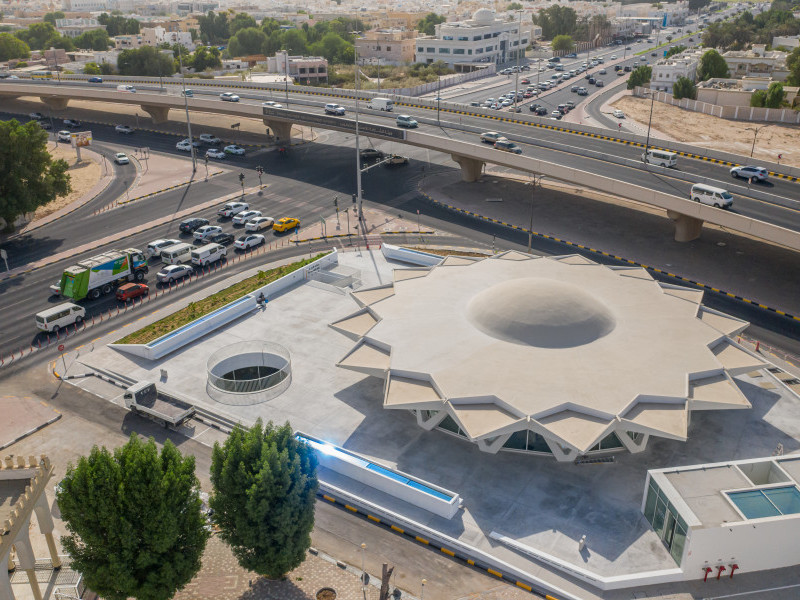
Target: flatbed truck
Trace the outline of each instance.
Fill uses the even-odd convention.
[[[140,382],[132,386],[128,387],[124,394],[125,406],[133,412],[138,413],[166,427],[178,427],[193,416],[196,408],[187,402],[169,394],[158,390],[156,384],[151,382]]]

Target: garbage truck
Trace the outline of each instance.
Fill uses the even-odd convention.
[[[115,290],[117,286],[127,282],[142,281],[149,269],[145,255],[139,249],[129,248],[124,250],[111,250],[99,255],[85,259],[65,269],[58,284],[51,287],[51,291],[77,302],[85,298],[96,299]]]

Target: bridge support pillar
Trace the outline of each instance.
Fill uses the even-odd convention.
[[[168,118],[170,108],[166,106],[140,105],[143,111],[147,112],[151,117],[155,124],[166,122]]]
[[[702,231],[703,220],[676,212],[668,209],[667,215],[675,224],[675,229],[674,240],[680,242],[688,242],[699,238]]]
[[[265,125],[271,129],[275,137],[275,142],[286,143],[291,143],[291,135],[292,123],[283,121],[271,120],[265,118],[263,121]]]
[[[68,106],[69,98],[65,97],[41,96],[40,100],[49,108],[54,111],[59,111],[64,109]]]
[[[455,154],[451,154],[453,160],[459,164],[461,168],[462,181],[467,182],[475,182],[480,178],[483,170],[484,162],[476,159]]]

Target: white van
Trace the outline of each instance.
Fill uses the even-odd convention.
[[[642,160],[647,163],[663,167],[675,167],[677,163],[677,154],[670,152],[653,149],[648,149],[646,153],[642,155]]]
[[[167,248],[161,252],[161,258],[163,263],[169,265],[185,263],[191,262],[191,253],[196,248],[192,245],[187,243],[179,243]]]
[[[36,325],[40,330],[48,332],[54,332],[60,328],[75,324],[82,322],[85,317],[85,308],[71,303],[64,303],[41,312],[35,315],[35,319]]]
[[[710,186],[703,184],[694,184],[691,189],[691,200],[713,206],[717,208],[731,208],[733,201],[733,197],[729,192],[723,189]]]
[[[205,266],[209,264],[220,260],[227,255],[227,249],[222,245],[215,243],[211,243],[195,249],[191,253],[191,263],[198,266]]]
[[[393,102],[390,98],[375,97],[370,100],[367,106],[370,109],[385,111],[393,111]]]

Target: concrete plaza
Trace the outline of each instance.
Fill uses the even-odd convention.
[[[753,406],[751,410],[697,412],[692,416],[688,443],[652,438],[644,454],[619,453],[613,463],[573,465],[549,458],[504,452],[494,455],[482,453],[474,445],[441,431],[424,432],[409,412],[384,410],[380,403],[383,380],[334,367],[352,346],[352,341],[327,325],[357,310],[355,300],[324,285],[304,283],[271,300],[264,311],[257,311],[156,362],[145,361],[106,347],[112,338],[96,342],[94,351],[78,356],[67,371],[73,374],[95,367],[142,381],[160,381],[160,370],[168,371],[164,389],[177,392],[204,407],[232,415],[249,425],[258,417],[280,423],[288,420],[294,428],[461,494],[465,507],[450,521],[410,507],[382,493],[364,491],[364,497],[488,553],[581,598],[604,597],[598,590],[494,542],[488,535],[494,531],[578,567],[605,577],[673,568],[677,566],[639,511],[647,469],[770,455],[780,443],[787,453],[800,450],[800,402],[766,373],[751,373],[735,379]],[[262,340],[281,344],[291,352],[293,378],[290,388],[269,402],[247,406],[220,405],[206,394],[206,360],[216,349],[245,340]],[[392,282],[392,269],[405,266],[388,262],[379,250],[340,253],[340,264],[359,271],[363,288]],[[114,388],[102,388],[101,394],[113,400]],[[162,317],[165,311],[159,311],[136,325]],[[578,540],[585,534],[587,547],[579,551]],[[198,294],[203,297],[214,291],[212,287]]]

